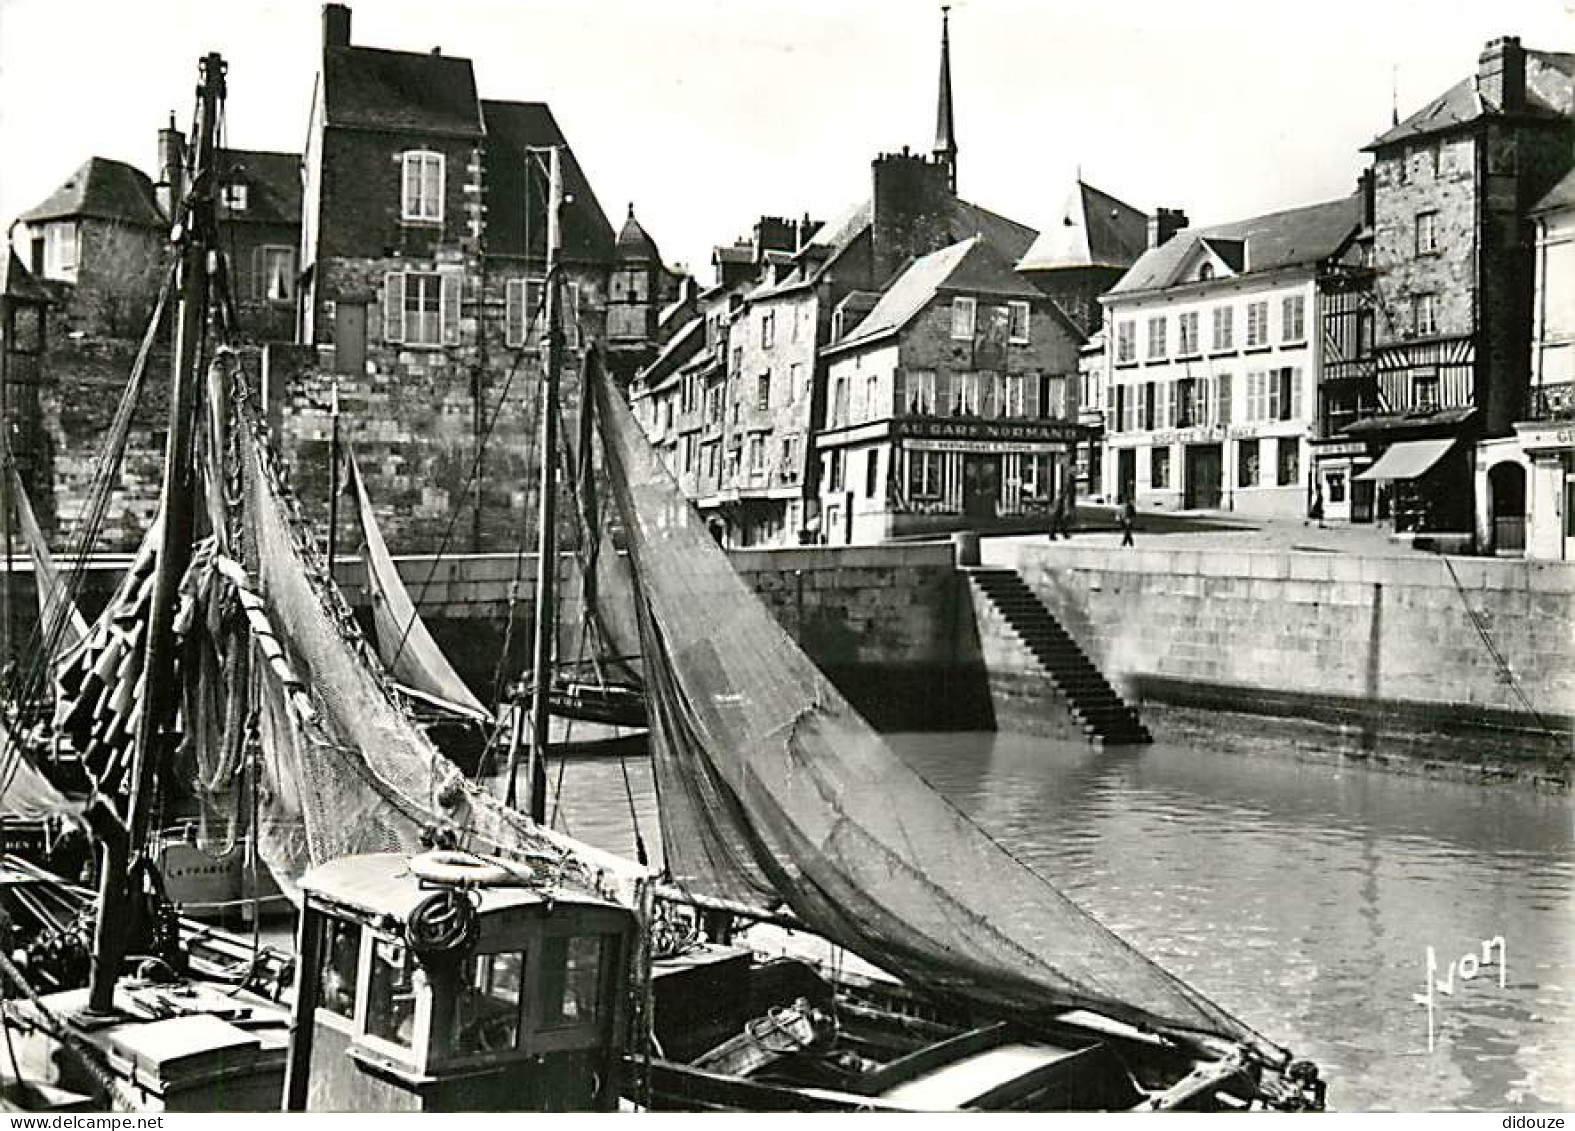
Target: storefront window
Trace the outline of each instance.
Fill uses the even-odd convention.
[[[409,952],[403,943],[383,938],[374,938],[371,971],[368,992],[366,1028],[367,1034],[406,1047],[411,1045],[414,1023],[416,988]]]
[[[596,1020],[604,939],[598,936],[552,937],[545,941],[542,956],[542,990],[543,1024],[548,1027],[586,1024]]]
[[[1151,451],[1151,487],[1156,490],[1168,489],[1169,485],[1169,475],[1170,451],[1168,447],[1153,447]]]
[[[329,918],[326,922],[322,964],[319,980],[321,998],[320,1007],[334,1014],[349,1019],[354,1017],[357,1000],[357,984],[361,931],[360,924]]]
[[[1243,487],[1257,486],[1259,479],[1259,441],[1255,439],[1238,440],[1238,486]]]
[[[1299,478],[1299,441],[1295,438],[1281,438],[1278,442],[1278,472],[1277,483],[1282,486],[1296,484]]]

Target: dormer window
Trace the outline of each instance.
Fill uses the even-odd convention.
[[[1199,281],[1206,281],[1215,278],[1215,270],[1212,263],[1205,261],[1198,269],[1197,277]]]
[[[245,212],[248,207],[248,185],[241,183],[224,184],[221,189],[221,195],[223,206],[228,212],[235,213]]]
[[[402,154],[402,220],[423,223],[441,223],[443,219],[444,177],[444,158],[442,154],[428,151],[415,151]]]

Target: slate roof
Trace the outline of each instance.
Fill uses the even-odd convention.
[[[944,290],[1043,302],[1044,294],[1017,276],[1009,261],[982,237],[976,236],[914,260],[886,289],[873,309],[844,340],[828,347],[828,353],[871,342],[899,331]]]
[[[698,354],[705,341],[705,318],[695,317],[688,322],[669,339],[655,359],[640,373],[640,378],[648,387],[633,399],[642,399],[671,386],[677,382],[681,368]]]
[[[0,258],[0,295],[11,298],[47,304],[52,298],[50,291],[29,272],[16,255],[14,250],[10,250],[6,255]]]
[[[220,155],[221,183],[243,183],[247,185],[247,208],[243,211],[225,213],[226,222],[295,225],[300,223],[302,202],[301,159],[299,154],[246,150],[223,150]]]
[[[1250,275],[1321,261],[1335,254],[1361,226],[1361,201],[1354,196],[1201,229],[1185,229],[1157,248],[1148,250],[1108,293],[1115,294],[1142,292],[1170,286],[1178,282],[1178,274],[1201,241],[1243,241],[1245,248],[1242,274]]]
[[[1143,212],[1078,179],[1061,209],[1060,219],[1043,230],[1017,265],[1019,270],[1049,270],[1090,266],[1131,267],[1146,249],[1148,216]]]
[[[1541,198],[1531,210],[1532,215],[1575,206],[1575,169],[1572,169],[1546,194]]]
[[[326,126],[417,132],[479,137],[484,131],[472,64],[468,58],[352,46],[325,48],[323,55],[324,102]]]
[[[652,239],[635,217],[633,202],[630,202],[626,219],[616,238],[616,251],[619,261],[650,262],[661,263],[660,253]]]
[[[146,227],[163,228],[167,222],[157,204],[152,182],[142,171],[126,163],[99,157],[91,157],[74,171],[72,175],[43,202],[20,215],[19,221],[34,223],[50,220],[85,217],[114,220]]]
[[[1501,112],[1501,108],[1489,105],[1478,92],[1476,75],[1472,75],[1460,81],[1366,145],[1365,150],[1376,150],[1396,143],[1437,133],[1468,124],[1482,117]],[[1528,50],[1525,54],[1526,76],[1525,112],[1533,116],[1554,117],[1572,115],[1572,87],[1575,83],[1575,54]]]
[[[562,171],[565,193],[572,198],[563,213],[563,255],[569,260],[609,262],[615,254],[615,235],[585,175],[548,105],[538,102],[486,101],[481,103],[488,135],[484,155],[484,198],[487,209],[487,252],[506,255],[545,254],[545,205],[546,177],[540,174],[527,184],[527,148],[563,146]]]

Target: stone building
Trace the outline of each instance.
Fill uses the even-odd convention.
[[[1013,271],[1010,262],[978,235],[914,260],[883,292],[865,318],[821,352],[828,372],[825,418],[814,439],[820,466],[819,501],[825,540],[831,544],[864,544],[927,531],[993,526],[1034,515],[1043,520],[1070,486],[1077,436],[1077,363],[1083,336],[1059,306]]]
[[[1370,142],[1373,178],[1374,349],[1377,363],[1378,411],[1346,425],[1345,434],[1366,442],[1379,460],[1366,474],[1380,484],[1379,516],[1392,497],[1396,529],[1468,532],[1472,523],[1471,447],[1478,438],[1506,436],[1525,412],[1530,370],[1533,270],[1530,210],[1575,162],[1575,116],[1571,116],[1575,55],[1526,49],[1512,36],[1487,43],[1476,71]]]
[[[1312,499],[1307,445],[1315,435],[1324,346],[1319,331],[1320,282],[1354,256],[1361,227],[1360,199],[1351,197],[1221,225],[1172,231],[1186,217],[1162,208],[1155,218],[1150,248],[1102,300],[1106,310],[1106,438],[1102,490],[1107,498],[1172,509],[1227,509],[1260,514],[1303,515]]]
[[[561,216],[565,350],[564,390],[556,409],[571,421],[580,401],[577,371],[587,343],[605,340],[610,278],[618,260],[615,235],[550,109],[545,104],[481,100],[469,58],[354,46],[349,7],[324,6],[322,60],[314,89],[305,156],[299,339],[314,350],[278,366],[270,390],[286,445],[308,496],[323,489],[329,386],[337,382],[347,430],[392,544],[403,550],[512,548],[531,535],[539,427],[549,150],[558,149],[566,201]],[[638,349],[662,296],[650,287],[619,290],[620,349]],[[655,268],[647,262],[634,273],[648,280]]]
[[[168,222],[149,176],[127,163],[91,156],[41,203],[23,212],[13,224],[12,242],[23,247],[33,276],[50,286],[58,301],[57,315],[63,332],[77,331],[91,337],[128,338],[140,336],[153,306],[168,258]]]
[[[827,536],[820,512],[825,471],[814,435],[826,424],[828,408],[827,349],[845,337],[880,303],[882,294],[917,260],[975,237],[1009,266],[1024,257],[1038,233],[957,196],[958,147],[951,92],[949,28],[943,20],[936,140],[929,156],[908,152],[880,154],[871,164],[871,193],[828,225],[764,217],[753,239],[717,250],[718,285],[702,302],[706,344],[679,370],[674,474],[724,543],[741,546],[778,545],[821,540]],[[1065,373],[1075,373],[1075,351]]]
[[[1569,172],[1531,211],[1535,227],[1534,325],[1531,340],[1531,382],[1526,414],[1514,423],[1514,436],[1486,439],[1477,446],[1475,487],[1478,542],[1501,554],[1518,553],[1540,560],[1575,560],[1575,172]]]

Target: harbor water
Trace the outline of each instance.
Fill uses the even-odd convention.
[[[1290,750],[1242,753],[1164,745],[1112,750],[1010,734],[926,733],[889,736],[905,761],[994,836],[1123,937],[1271,1038],[1316,1061],[1332,1083],[1331,1106],[1351,1110],[1541,1110],[1575,1108],[1575,803],[1568,796],[1395,775],[1363,767],[1297,759]],[[648,762],[570,761],[552,783],[561,825],[587,840],[632,856],[636,823],[654,859],[660,842]]]

